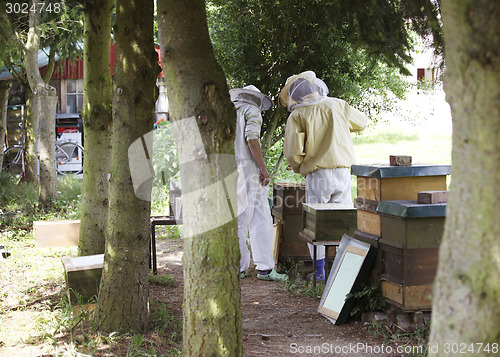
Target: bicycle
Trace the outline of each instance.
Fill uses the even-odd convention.
[[[56,143],[56,171],[58,175],[77,174],[81,174],[83,171],[83,160],[84,148],[77,143],[68,141],[68,142]],[[16,145],[8,148],[4,151],[3,164],[3,168],[19,178],[21,181],[25,176],[24,152],[25,148],[23,126],[21,122],[19,125],[21,129],[21,138]]]
[[[83,160],[84,148],[80,145],[76,143],[67,141],[69,142],[56,143],[56,171],[59,175],[76,174],[81,174],[83,171]]]
[[[24,142],[25,138],[24,133],[23,123],[20,121],[19,125],[21,133],[20,140],[19,138],[18,143],[4,150],[3,154],[3,158],[2,169],[10,172],[21,179],[25,178],[25,172],[24,151],[25,147]]]

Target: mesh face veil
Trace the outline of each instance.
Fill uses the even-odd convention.
[[[243,88],[236,88],[229,91],[231,98],[234,103],[244,103],[256,106],[262,111],[265,111],[271,108],[273,104],[271,98],[260,92],[258,88],[253,85],[249,85]]]
[[[324,82],[316,77],[313,71],[308,71],[292,77],[290,77],[280,95],[280,103],[287,108],[290,113],[294,109],[301,106],[316,104],[326,99],[328,92],[328,88]]]
[[[264,109],[262,107],[263,103],[262,99],[257,96],[247,93],[239,93],[233,100],[233,101],[245,103],[257,106],[258,107],[262,110]]]

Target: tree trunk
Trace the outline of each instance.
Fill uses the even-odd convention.
[[[25,122],[25,169],[26,173],[25,180],[27,182],[34,182],[38,183],[39,179],[38,174],[39,138],[38,139],[39,125],[39,120],[37,110],[38,106],[36,97],[33,93],[28,83],[23,86],[25,90],[26,99]]]
[[[85,93],[82,113],[84,128],[85,153],[79,246],[79,255],[104,254],[105,235],[108,213],[108,176],[111,159],[111,148],[112,98],[110,68],[110,46],[111,18],[113,6],[113,0],[102,0],[92,2],[90,6],[85,7],[84,69],[84,87]]]
[[[38,113],[40,148],[39,147],[40,178],[39,199],[43,206],[50,205],[57,195],[56,169],[55,160],[55,118],[57,103],[57,94],[56,89],[44,82],[40,74],[38,66],[38,54],[40,39],[40,13],[37,11],[30,12],[28,37],[26,45],[26,50],[25,65],[29,84],[37,101],[37,108],[35,113]],[[30,2],[30,6],[34,3]]]
[[[171,110],[171,118],[178,151],[182,187],[184,238],[184,311],[183,356],[242,356],[240,287],[239,276],[239,250],[237,234],[236,180],[237,174],[234,156],[234,141],[236,116],[234,107],[230,100],[224,73],[216,61],[208,34],[204,0],[177,1],[163,0],[158,2],[158,19],[163,66],[165,72]]]
[[[430,355],[455,356],[458,348],[465,346],[471,355],[485,356],[499,353],[500,333],[500,226],[497,207],[500,197],[498,186],[500,179],[500,80],[500,42],[497,20],[500,16],[500,3],[493,0],[443,0],[442,7],[445,35],[445,57],[447,65],[445,89],[454,120],[452,157],[453,161],[452,180],[445,231],[440,250],[438,273],[436,278],[430,341]]]
[[[5,139],[7,127],[7,111],[9,92],[12,82],[8,81],[0,81],[0,172],[2,171],[3,159],[3,154],[4,148],[6,144]]]
[[[127,155],[137,142],[141,143],[144,135],[153,130],[155,98],[155,80],[160,71],[153,41],[153,1],[138,1],[118,0],[116,5],[117,11],[115,32],[117,60],[113,80],[113,119],[112,156],[109,186],[109,208],[103,272],[100,287],[96,317],[97,325],[100,331],[141,332],[146,329],[148,321],[148,265],[150,234],[149,226],[150,212],[150,202],[136,197],[131,171],[136,169],[135,165],[148,164],[144,149],[141,144],[143,161],[133,161],[142,154],[138,152]],[[151,192],[151,184],[147,189]]]

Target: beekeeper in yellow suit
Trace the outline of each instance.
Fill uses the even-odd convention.
[[[327,96],[328,88],[324,82],[316,77],[315,73],[310,70],[288,78],[279,96],[279,104],[287,108],[290,113],[285,130],[284,154],[294,171],[305,177],[306,183],[305,203],[352,203],[350,166],[355,163],[355,153],[350,132],[363,130],[368,122],[368,117],[348,104],[343,100]],[[325,248],[319,245],[317,249],[316,280],[323,280],[325,275],[324,270]],[[308,244],[312,258],[313,246]]]
[[[238,169],[238,186],[237,190],[238,202],[238,233],[241,256],[240,265],[240,276],[243,278],[248,275],[250,260],[250,252],[247,246],[246,240],[249,234],[253,259],[257,270],[257,278],[264,280],[283,281],[287,279],[287,275],[277,273],[274,268],[275,264],[271,249],[273,233],[273,224],[268,200],[270,176],[267,170],[260,146],[260,133],[263,120],[261,112],[270,109],[273,103],[271,99],[265,95],[255,86],[250,85],[245,87],[230,90],[230,95],[237,111],[237,118],[235,144],[235,156]]]

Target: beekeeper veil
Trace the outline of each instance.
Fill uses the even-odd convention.
[[[281,91],[279,97],[279,104],[284,107],[286,107],[290,112],[297,107],[315,104],[327,99],[328,88],[322,80],[316,77],[315,73],[311,71],[307,71],[300,74],[292,76],[288,78],[284,87]]]
[[[249,85],[242,88],[231,89],[230,92],[231,99],[235,104],[240,103],[244,103],[254,105],[260,108],[261,112],[267,110],[271,108],[273,104],[272,100],[267,96],[262,93],[258,88],[253,85]]]

